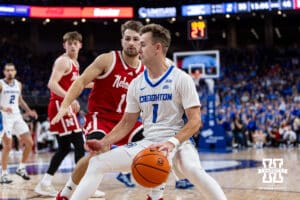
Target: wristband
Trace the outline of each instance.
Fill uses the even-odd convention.
[[[179,140],[175,137],[172,137],[168,139],[168,143],[169,142],[173,144],[175,148],[180,145],[180,144]]]

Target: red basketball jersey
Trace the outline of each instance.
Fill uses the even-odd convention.
[[[122,58],[121,51],[113,51],[113,63],[108,72],[94,80],[94,86],[90,94],[88,104],[88,108],[89,112],[97,112],[97,118],[101,120],[102,119],[106,119],[112,121],[120,121],[124,112],[126,105],[126,96],[128,87],[131,81],[136,77],[143,71],[144,67],[141,63],[137,68],[129,67]]]
[[[73,132],[77,132],[82,131],[80,126],[79,125],[76,113],[73,112],[71,108],[70,107],[70,111],[71,115],[65,115],[58,123],[50,125],[50,131],[53,133],[57,133],[61,135],[65,135],[70,134]],[[68,73],[67,73],[63,76],[59,82],[59,85],[66,91],[68,90],[72,83],[76,80],[79,75],[79,70],[70,58],[70,62],[71,68]],[[51,91],[50,101],[48,107],[48,116],[50,121],[55,117],[59,110],[60,105],[63,100],[63,97],[61,97],[55,94],[55,93]]]
[[[59,82],[59,85],[66,91],[67,91],[74,81],[78,78],[79,74],[79,68],[77,67],[76,66],[72,60],[70,58],[70,62],[71,68],[69,72],[63,76],[62,77]],[[57,95],[53,92],[51,91],[50,101],[51,100],[58,100],[63,101],[63,97],[61,97]]]

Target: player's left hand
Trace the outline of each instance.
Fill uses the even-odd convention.
[[[104,143],[100,140],[94,139],[90,139],[92,140],[87,140],[85,144],[85,149],[90,153],[93,155],[99,154],[99,153],[107,151],[106,149],[107,145],[103,144]]]
[[[175,147],[174,144],[170,143],[172,142],[167,141],[163,143],[154,144],[150,145],[149,148],[154,149],[158,149],[158,151],[160,151],[167,157],[169,152],[172,152]]]
[[[28,115],[34,118],[35,119],[39,118],[38,117],[38,115],[36,111],[34,110],[30,110],[29,112],[28,110]]]

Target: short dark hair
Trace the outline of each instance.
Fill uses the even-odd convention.
[[[73,32],[68,32],[63,35],[63,42],[69,41],[73,41],[76,40],[80,42],[82,42],[82,36],[79,32],[75,31],[71,31]]]
[[[129,29],[137,32],[138,34],[140,30],[143,26],[143,25],[140,21],[130,20],[128,21],[127,21],[123,24],[121,26],[121,32],[122,36],[123,36],[126,30]]]
[[[14,64],[15,63],[13,63],[9,62],[11,63],[6,63],[4,66],[4,70],[5,70],[7,66],[14,66],[12,67],[16,68]]]
[[[169,30],[158,24],[147,24],[149,25],[145,25],[140,31],[140,34],[144,34],[148,32],[151,32],[152,34],[152,42],[155,43],[161,43],[164,48],[163,49],[165,54],[166,54],[171,42],[171,36]]]

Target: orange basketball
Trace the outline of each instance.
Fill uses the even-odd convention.
[[[160,151],[151,149],[150,148],[146,148],[138,153],[135,157],[132,164],[131,168],[132,170],[132,174],[137,183],[138,183],[143,186],[149,188],[158,186],[165,182],[167,180],[170,170],[170,166],[168,160]]]

